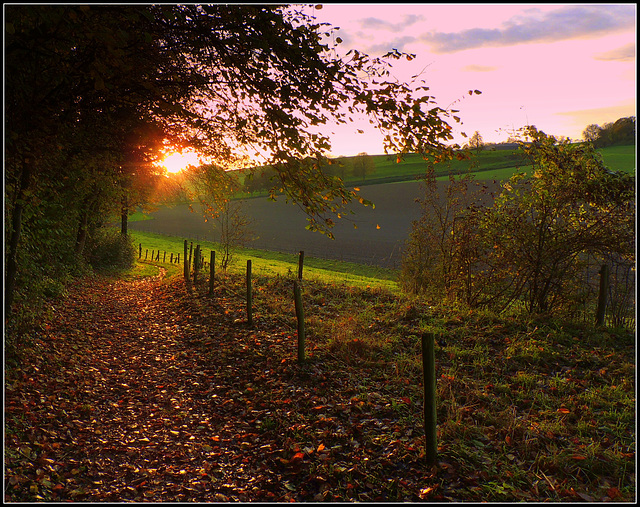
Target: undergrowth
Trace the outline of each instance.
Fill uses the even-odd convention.
[[[432,331],[436,335],[438,443],[442,470],[457,470],[459,487],[467,490],[469,497],[495,501],[539,499],[628,500],[635,496],[635,346],[633,334],[623,330],[601,329],[520,315],[500,316],[487,312],[471,311],[393,293],[382,288],[356,288],[344,285],[304,281],[303,288],[307,343],[311,360],[329,363],[361,378],[363,400],[377,393],[392,394],[396,408],[412,427],[420,427],[422,398],[421,334]],[[295,329],[291,277],[263,277],[254,281],[254,319],[278,318]],[[225,276],[223,284],[242,294],[242,276]]]

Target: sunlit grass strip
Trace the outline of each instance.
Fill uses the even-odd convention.
[[[358,287],[385,288],[394,291],[398,290],[397,281],[397,272],[394,270],[354,263],[320,259],[305,255],[305,279],[321,281],[329,283],[341,283]],[[298,255],[252,249],[239,248],[234,250],[234,260],[228,271],[232,273],[243,273],[248,259],[253,259],[253,270],[256,275],[265,276],[274,275],[287,276],[296,274],[298,269]],[[146,249],[164,252],[177,254],[182,251],[184,239],[191,243],[191,239],[168,236],[152,233],[136,231],[130,231],[130,235],[134,238],[136,245],[142,243],[143,251]],[[194,245],[199,244],[205,250],[220,250],[220,244],[208,241],[194,241]]]

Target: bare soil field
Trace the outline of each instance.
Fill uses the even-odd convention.
[[[420,206],[416,201],[424,191],[422,185],[416,181],[363,186],[359,194],[375,203],[375,209],[355,203],[351,206],[353,213],[336,222],[333,232],[336,239],[332,240],[324,235],[306,230],[306,215],[296,204],[286,203],[282,196],[276,202],[263,198],[248,199],[244,201],[246,214],[253,220],[254,239],[247,243],[248,247],[288,253],[296,253],[301,250],[313,257],[354,262],[390,268],[399,268],[405,243],[408,238],[412,221],[420,217]],[[218,241],[221,236],[212,221],[205,222],[198,204],[193,206],[194,212],[190,211],[188,205],[178,205],[174,207],[164,207],[151,214],[152,220],[130,223],[130,229],[200,240]]]

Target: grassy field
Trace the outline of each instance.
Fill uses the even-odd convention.
[[[516,168],[520,168],[526,171],[529,166],[519,150],[485,150],[473,154],[470,160],[455,160],[435,166],[440,179],[446,179],[450,173],[459,174],[471,171],[477,180],[501,180],[510,177]],[[374,155],[375,165],[375,173],[370,175],[364,180],[351,177],[345,180],[350,184],[368,184],[407,180],[412,179],[424,173],[426,164],[420,155],[410,153],[403,162],[397,163],[396,158],[384,155]],[[616,146],[599,149],[606,165],[615,170],[619,170],[635,174],[635,145],[628,146]]]
[[[353,263],[327,260],[304,256],[304,279],[346,284],[358,287],[367,287],[386,288],[390,290],[397,290],[397,272],[393,270]],[[297,274],[298,268],[298,255],[251,249],[239,248],[234,250],[232,263],[228,270],[232,273],[244,273],[247,259],[252,259],[252,273],[261,276],[267,276]],[[136,245],[142,244],[142,260],[145,260],[145,251],[148,251],[148,259],[151,259],[151,252],[160,250],[162,260],[163,252],[167,252],[167,262],[158,264],[175,272],[181,273],[181,267],[171,266],[168,261],[172,252],[176,257],[179,253],[182,261],[184,246],[184,239],[176,237],[136,231],[130,231]],[[209,261],[210,250],[216,251],[216,255],[220,256],[221,248],[219,244],[207,241],[198,242],[205,253],[205,260]]]
[[[518,167],[526,172],[530,167],[519,149],[497,150],[489,150],[473,153],[471,159],[465,160],[454,160],[436,165],[437,180],[446,180],[450,174],[461,174],[471,171],[477,180],[495,180],[500,181],[509,178]],[[363,179],[348,174],[344,179],[346,185],[358,186],[414,180],[424,174],[427,164],[419,154],[408,154],[402,162],[398,163],[395,156],[387,155],[372,155],[375,165],[375,171]],[[599,150],[602,155],[606,165],[615,170],[621,170],[635,175],[635,145],[603,148]],[[251,193],[252,198],[267,195],[266,191]],[[348,167],[353,157],[346,157]],[[242,192],[238,197],[247,197]]]
[[[612,169],[627,172],[634,175],[636,171],[636,147],[632,145],[630,146],[615,146],[599,149],[605,164]]]

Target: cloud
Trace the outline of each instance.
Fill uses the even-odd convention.
[[[463,68],[462,71],[471,72],[492,72],[498,70],[498,67],[489,66],[485,66],[472,64],[473,65],[468,65]]]
[[[622,117],[634,116],[636,107],[635,100],[628,100],[612,106],[588,109],[560,112],[555,115],[566,117],[576,126],[580,126],[583,128],[590,124],[598,124],[602,125],[608,122],[613,122]]]
[[[438,53],[448,53],[488,46],[507,46],[523,43],[546,42],[597,35],[635,27],[635,5],[574,5],[543,13],[536,9],[529,9],[523,14],[512,18],[503,24],[501,28],[491,29],[476,28],[454,33],[432,32],[421,35],[422,40],[432,45],[432,49]]]
[[[406,31],[408,27],[419,22],[424,21],[424,16],[410,14],[412,15],[404,15],[402,21],[396,23],[392,23],[388,21],[377,18],[371,17],[363,19],[360,22],[361,28],[385,30],[395,33]]]
[[[399,51],[404,51],[404,46],[411,43],[415,42],[417,38],[410,36],[406,36],[394,39],[393,39],[388,42],[383,42],[370,46],[366,48],[367,53],[374,55],[383,53],[384,55],[393,49],[397,49]]]
[[[634,61],[636,56],[636,47],[634,43],[629,44],[607,52],[597,54],[593,57],[597,60],[608,61]]]

